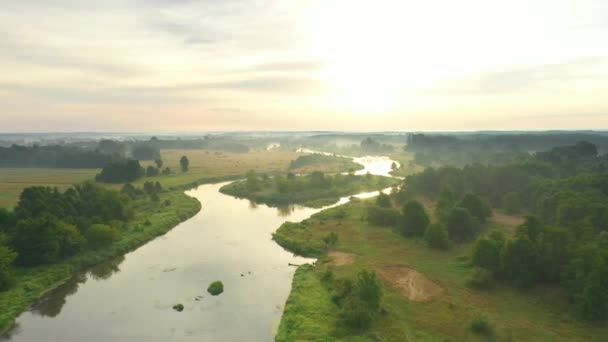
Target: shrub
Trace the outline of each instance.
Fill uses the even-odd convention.
[[[380,207],[387,208],[393,207],[392,206],[391,200],[390,196],[382,192],[381,191],[376,200],[376,205]]]
[[[398,211],[394,209],[390,208],[384,208],[377,206],[373,205],[373,206],[368,207],[367,216],[368,221],[374,225],[383,226],[396,226],[400,216]]]
[[[120,240],[120,233],[117,229],[107,225],[99,224],[95,224],[89,227],[85,235],[87,241],[92,248],[98,248],[106,246],[116,241]]]
[[[491,325],[490,323],[484,315],[478,314],[471,320],[470,327],[471,331],[477,334],[481,335],[490,336],[493,334],[493,330]]]
[[[221,281],[213,281],[209,286],[207,290],[211,295],[216,296],[222,293],[224,289],[223,284]]]
[[[487,289],[491,287],[493,279],[492,273],[488,270],[483,268],[475,267],[466,282],[466,285],[472,288],[481,289]]]
[[[179,312],[182,312],[184,309],[184,305],[182,304],[177,304],[173,306],[173,309]]]
[[[424,238],[428,246],[432,248],[442,249],[444,250],[449,248],[449,235],[447,230],[444,225],[439,223],[435,223],[428,226],[424,234]]]
[[[501,265],[500,256],[500,252],[503,246],[498,244],[500,243],[487,237],[480,237],[475,243],[472,249],[472,261],[473,265],[484,268],[490,271],[495,272],[499,272]]]
[[[328,246],[334,246],[338,241],[338,235],[334,232],[329,232],[323,239],[324,243]]]

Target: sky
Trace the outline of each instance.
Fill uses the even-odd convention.
[[[608,0],[459,0],[396,1],[318,0],[156,0],[102,1],[56,0],[18,1],[0,0],[0,132],[84,131],[127,132],[187,132],[233,130],[309,130],[392,131],[608,129]]]

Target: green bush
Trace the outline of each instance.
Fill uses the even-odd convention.
[[[182,304],[177,304],[173,306],[173,309],[179,312],[182,312],[184,309],[184,305]]]
[[[449,235],[447,230],[443,224],[435,223],[428,226],[426,230],[424,235],[424,239],[429,247],[434,248],[440,249],[444,250],[449,248]]]
[[[380,193],[376,199],[376,205],[380,207],[387,208],[393,207],[392,206],[391,200],[390,196],[384,193],[380,192]]]
[[[223,284],[221,281],[213,281],[209,286],[207,290],[211,295],[216,296],[222,293],[224,289]]]
[[[466,285],[469,287],[479,289],[487,289],[491,287],[493,281],[493,277],[492,273],[488,270],[483,268],[475,267],[466,282]]]
[[[337,244],[338,240],[338,235],[334,232],[329,232],[323,239],[324,243],[328,246],[333,246]]]
[[[469,326],[471,331],[477,334],[482,335],[489,336],[493,335],[493,329],[490,323],[485,316],[481,314],[477,314],[471,321]]]
[[[374,205],[368,207],[367,216],[367,220],[371,223],[378,226],[396,226],[400,216],[398,210],[391,208],[385,208]]]
[[[107,225],[99,224],[93,224],[86,232],[85,236],[89,245],[94,249],[103,247],[113,243],[121,239],[121,234],[117,229]]]

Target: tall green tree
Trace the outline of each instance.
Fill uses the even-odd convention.
[[[458,206],[467,209],[471,215],[478,219],[480,222],[484,222],[486,219],[492,215],[492,211],[488,203],[480,197],[476,195],[471,193],[467,193],[461,200]]]
[[[424,208],[421,203],[415,200],[411,200],[405,204],[402,210],[402,216],[401,229],[403,234],[407,236],[423,236],[426,229],[430,222],[430,220]]]
[[[471,215],[467,209],[459,207],[455,207],[449,213],[446,225],[451,240],[459,242],[468,241],[473,239],[478,229],[478,224],[475,218]]]
[[[184,173],[188,171],[189,169],[189,163],[190,163],[188,158],[186,157],[188,156],[182,156],[180,159],[180,163],[181,171]]]

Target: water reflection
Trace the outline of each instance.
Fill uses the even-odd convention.
[[[76,274],[68,281],[50,292],[31,308],[31,312],[37,315],[48,317],[55,317],[60,314],[66,302],[67,297],[76,293],[80,284],[84,283],[87,279],[86,273],[82,272]]]
[[[32,307],[30,311],[34,314],[47,317],[55,317],[60,314],[66,302],[67,297],[74,294],[78,291],[80,285],[85,283],[89,278],[100,281],[108,279],[114,274],[120,272],[119,266],[124,260],[125,256],[120,256],[101,263],[93,267],[86,272],[79,272],[73,276],[66,282],[51,291]],[[15,327],[13,327],[10,332],[15,334]]]
[[[120,272],[120,267],[119,269],[120,264],[124,261],[125,257],[124,256],[120,256],[106,262],[101,263],[93,267],[89,271],[89,273],[92,278],[96,280],[106,280],[114,274]]]

